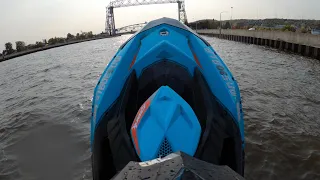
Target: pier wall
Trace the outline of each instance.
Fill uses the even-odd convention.
[[[259,31],[237,30],[221,30],[221,37],[218,29],[204,29],[200,30],[196,30],[198,34],[216,37],[220,38],[249,44],[254,44],[263,46],[267,46],[273,48],[302,55],[320,60],[320,35],[315,35],[304,33],[285,32],[279,31]]]

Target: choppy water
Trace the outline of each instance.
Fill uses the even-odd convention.
[[[36,174],[44,179],[84,179],[91,179],[90,141],[89,143],[90,125],[91,101],[94,88],[100,75],[118,48],[129,36],[123,36],[110,39],[97,40],[53,49],[28,55],[0,63],[0,180],[19,179],[28,179]],[[245,175],[246,179],[320,179],[320,62],[295,55],[284,54],[279,52],[261,47],[211,38],[206,38],[223,58],[238,81],[242,94],[245,117],[246,151],[246,164]],[[18,157],[22,157],[27,164],[18,166]],[[72,162],[76,163],[76,170],[71,170]]]

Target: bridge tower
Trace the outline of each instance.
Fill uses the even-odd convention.
[[[185,24],[186,24],[188,23],[187,18],[186,12],[185,9],[185,5],[184,1],[177,1],[178,5],[178,13],[179,21]]]
[[[114,8],[118,8],[125,7],[143,5],[160,4],[173,3],[177,3],[178,5],[178,15],[179,21],[183,23],[187,23],[187,18],[185,8],[185,4],[184,0],[112,0],[106,9],[106,21],[105,25],[106,27],[105,32],[109,34],[111,36],[116,34],[115,24],[114,13]]]
[[[110,6],[108,6],[106,10],[107,10],[106,17],[106,25],[105,23],[106,30],[105,30],[110,36],[115,34],[115,27],[114,12],[114,7]]]

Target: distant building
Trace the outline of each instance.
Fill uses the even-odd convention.
[[[286,26],[284,25],[277,25],[273,28],[278,29],[282,29]]]
[[[316,35],[320,35],[320,29],[312,29],[311,32],[311,34]]]
[[[235,22],[233,29],[241,29],[248,26],[249,25],[245,24],[245,22],[237,22],[236,24]]]

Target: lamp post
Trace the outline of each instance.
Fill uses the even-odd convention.
[[[230,18],[232,22],[233,14],[233,7],[231,7],[231,18]]]
[[[220,29],[219,33],[220,31],[219,35],[221,38],[221,28],[222,28],[221,15],[222,13],[226,13],[228,11],[222,11],[224,12],[220,12]]]

